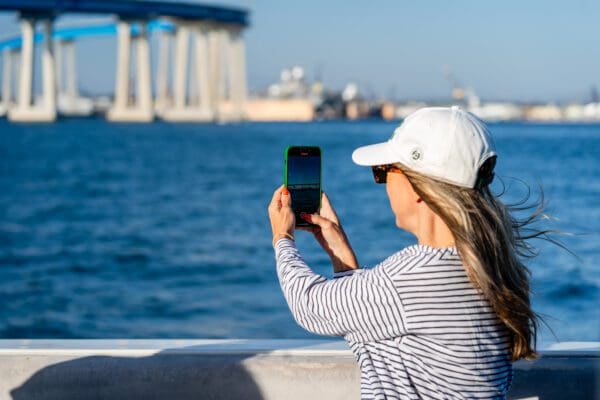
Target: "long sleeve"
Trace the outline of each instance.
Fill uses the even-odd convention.
[[[295,246],[294,241],[285,238],[279,240],[275,246],[278,278],[287,302],[296,321],[307,330],[319,334],[345,337],[346,339],[359,342],[392,338],[402,335],[405,331],[400,298],[391,281],[382,268],[377,268],[360,270],[346,276],[330,279],[313,272],[303,260]]]

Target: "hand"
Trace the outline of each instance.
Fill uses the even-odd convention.
[[[329,255],[333,264],[334,272],[339,272],[358,268],[359,267],[353,250],[350,245],[337,216],[327,196],[323,191],[322,195],[321,208],[318,214],[302,214],[302,218],[315,225],[307,228],[299,228],[299,229],[312,231],[316,239],[322,247]]]
[[[282,185],[274,192],[272,200],[268,207],[268,211],[273,235],[273,245],[278,240],[284,237],[294,238],[295,217],[291,207],[291,197],[287,188]]]

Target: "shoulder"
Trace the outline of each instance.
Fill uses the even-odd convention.
[[[438,264],[440,261],[445,262],[456,262],[460,263],[460,258],[455,247],[441,248],[435,248],[425,245],[415,244],[406,247],[399,251],[391,255],[373,268],[379,269],[386,272],[389,275],[395,275],[405,273],[421,266],[432,264]]]

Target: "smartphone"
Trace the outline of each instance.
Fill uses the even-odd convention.
[[[284,184],[290,193],[292,202],[292,210],[294,211],[296,219],[296,226],[308,226],[312,225],[299,216],[302,213],[313,214],[319,211],[321,204],[321,149],[316,146],[289,146],[285,151],[285,161]]]

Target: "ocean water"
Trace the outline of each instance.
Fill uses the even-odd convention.
[[[100,119],[63,120],[51,125],[16,125],[0,120],[0,338],[292,338],[315,337],[295,324],[277,283],[266,208],[274,189],[283,182],[283,149],[290,144],[314,144],[323,148],[323,188],[330,196],[362,265],[371,266],[417,239],[396,228],[383,186],[374,184],[369,169],[353,165],[350,153],[357,146],[387,139],[397,123],[377,121],[211,125],[154,123],[150,125],[110,124]],[[555,334],[545,327],[539,335],[542,342],[561,340],[600,340],[600,125],[493,124],[492,129],[499,152],[494,192],[506,188],[505,201],[515,201],[528,193],[523,181],[531,185],[533,199],[542,185],[552,219],[546,221],[548,227],[569,233],[558,237],[578,258],[544,241],[534,241],[541,254],[529,263],[534,290],[533,303]],[[298,244],[310,265],[319,273],[331,276],[328,258],[308,234],[298,233]]]

